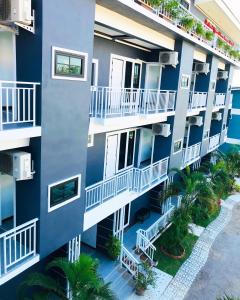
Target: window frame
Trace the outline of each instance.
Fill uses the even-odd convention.
[[[77,51],[63,48],[56,47],[52,47],[52,79],[64,80],[81,81],[87,81],[88,67],[88,53],[82,52]],[[84,63],[83,66],[83,74],[80,78],[79,76],[63,75],[56,74],[56,58],[58,53],[64,55],[71,57],[73,57],[82,58]]]
[[[48,212],[51,212],[72,202],[81,197],[81,174],[79,174],[74,176],[58,181],[48,185]],[[78,182],[77,195],[76,195],[69,199],[65,200],[65,201],[51,207],[51,188],[53,188],[53,187],[69,181],[74,180],[74,179],[78,179]]]
[[[94,58],[92,60],[91,68],[93,64],[94,66],[95,64],[95,73],[93,78],[94,82],[94,85],[90,85],[93,87],[97,87],[98,85],[99,69],[99,60]],[[91,70],[91,81],[92,79],[92,68]]]
[[[176,154],[182,151],[183,147],[183,139],[179,139],[175,141],[174,140],[173,147],[173,154]],[[179,142],[181,142],[181,146],[179,150],[175,151],[174,152],[175,148],[174,150],[175,147],[175,144]]]
[[[191,76],[187,74],[182,74],[181,77],[180,84],[180,88],[183,89],[188,90],[190,89],[191,81]],[[184,77],[188,80],[188,84],[187,86],[183,86],[183,81]]]

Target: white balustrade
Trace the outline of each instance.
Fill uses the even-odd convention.
[[[190,95],[189,104],[189,108],[188,108],[190,111],[196,109],[205,108],[207,103],[207,93],[199,92],[191,92]]]
[[[140,262],[123,246],[125,245],[122,245],[121,250],[121,262],[122,266],[123,266],[135,277],[137,275],[139,268],[139,266]]]
[[[153,164],[142,169],[136,168],[132,168],[122,172],[110,178],[97,183],[86,188],[86,211],[93,208],[118,195],[126,191],[133,191],[137,193],[141,193],[148,188],[157,184],[161,181],[163,177],[167,176],[169,158],[165,158]]]
[[[35,127],[36,123],[36,87],[40,83],[23,82],[5,81],[0,81],[0,130],[4,130],[4,125],[8,125],[8,126],[16,124],[30,124]]]
[[[138,250],[140,250],[145,253],[145,255],[149,257],[149,259],[153,261],[154,257],[154,252],[156,251],[156,247],[152,244],[150,240],[147,239],[143,233],[143,232],[141,229],[137,231],[137,237],[136,246]]]
[[[216,93],[215,96],[214,106],[216,107],[220,106],[224,106],[225,104],[226,94],[224,93]]]
[[[131,116],[143,114],[153,114],[170,111],[174,111],[175,107],[176,95],[175,91],[154,90],[146,89],[131,89],[123,88],[101,87],[95,87],[94,85],[91,89],[92,96],[91,94],[90,117],[103,118],[103,119],[107,118],[125,116]]]
[[[184,148],[183,151],[183,167],[187,166],[189,164],[195,160],[200,156],[201,144],[202,143],[197,143],[199,144],[195,144],[187,148]]]
[[[39,219],[35,219],[31,221],[5,232],[0,235],[0,246],[2,250],[0,258],[0,275],[2,276],[6,274],[15,267],[19,264],[23,264],[25,260],[27,260],[32,257],[36,256],[36,224]]]
[[[215,150],[217,147],[218,149],[218,147],[220,143],[220,134],[216,134],[218,135],[215,135],[211,137],[210,136],[209,143],[209,152]]]

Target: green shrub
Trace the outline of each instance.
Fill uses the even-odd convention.
[[[120,240],[116,237],[115,236],[111,236],[106,243],[106,247],[107,251],[108,254],[111,259],[116,260],[119,256],[121,252],[121,244]]]
[[[179,2],[176,0],[166,0],[164,3],[164,7],[165,9],[169,14],[171,18],[175,19],[180,15]]]
[[[196,34],[203,37],[204,35],[205,37],[205,31],[203,26],[199,21],[196,25]]]
[[[218,38],[217,40],[217,44],[218,48],[222,49],[224,45],[224,41],[222,39]]]
[[[205,33],[205,37],[208,41],[212,41],[214,37],[214,33],[211,31],[206,31]]]
[[[181,21],[182,25],[187,29],[185,30],[191,30],[195,24],[195,21],[191,15],[187,15],[183,17],[182,16]]]

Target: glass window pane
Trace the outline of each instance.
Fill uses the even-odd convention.
[[[120,170],[124,168],[125,166],[126,148],[127,138],[127,133],[125,132],[123,133],[121,133],[120,141],[119,158],[118,170]]]
[[[69,65],[69,57],[68,56],[64,56],[64,55],[57,54],[57,63],[60,64],[64,64]]]
[[[141,65],[136,63],[134,65],[134,71],[133,84],[133,88],[139,88],[140,82],[140,75]]]
[[[51,187],[50,194],[50,206],[52,207],[70,199],[78,195],[78,178],[74,178],[74,179],[67,181],[55,186]]]
[[[80,56],[79,57],[66,54],[58,53],[56,52],[55,72],[56,75],[69,76],[82,78],[84,74],[84,57]]]
[[[134,149],[135,135],[135,131],[130,131],[129,134],[128,147],[127,162],[127,166],[129,166],[133,165],[134,153]]]

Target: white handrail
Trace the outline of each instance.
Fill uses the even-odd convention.
[[[3,253],[1,253],[0,266],[0,274],[1,276],[9,272],[12,268],[17,266],[18,263],[24,263],[24,261],[36,255],[36,224],[38,220],[37,218],[4,233],[0,235],[0,246],[2,250],[3,248]]]
[[[23,82],[11,81],[0,81],[0,130],[4,130],[6,125],[6,128],[10,128],[16,124],[26,124],[30,125],[34,127],[36,124],[36,88],[40,83]]]
[[[152,243],[150,240],[148,240],[144,234],[144,231],[140,229],[137,232],[137,238],[136,245],[137,249],[139,249],[144,252],[145,256],[146,255],[152,262],[154,258],[154,254],[156,250],[156,248]]]
[[[171,111],[175,110],[176,95],[176,91],[166,90],[142,89],[138,89],[120,88],[93,86],[91,89],[91,95],[90,116],[98,118],[106,118],[124,116],[129,116],[145,114],[155,114],[163,112]]]
[[[217,134],[209,138],[209,152],[215,150],[217,147],[218,149],[218,147],[220,143],[220,134],[221,133]]]
[[[120,255],[121,260],[121,264],[125,267],[126,267],[129,272],[134,276],[136,276],[139,270],[139,266],[140,262],[127,250],[123,244],[122,243],[121,252],[121,257]]]
[[[197,143],[187,148],[184,148],[183,151],[183,166],[185,166],[189,164],[193,161],[200,156],[201,143]]]
[[[194,109],[205,108],[207,103],[207,93],[203,92],[190,92],[189,104],[189,108],[188,108],[190,111]]]

